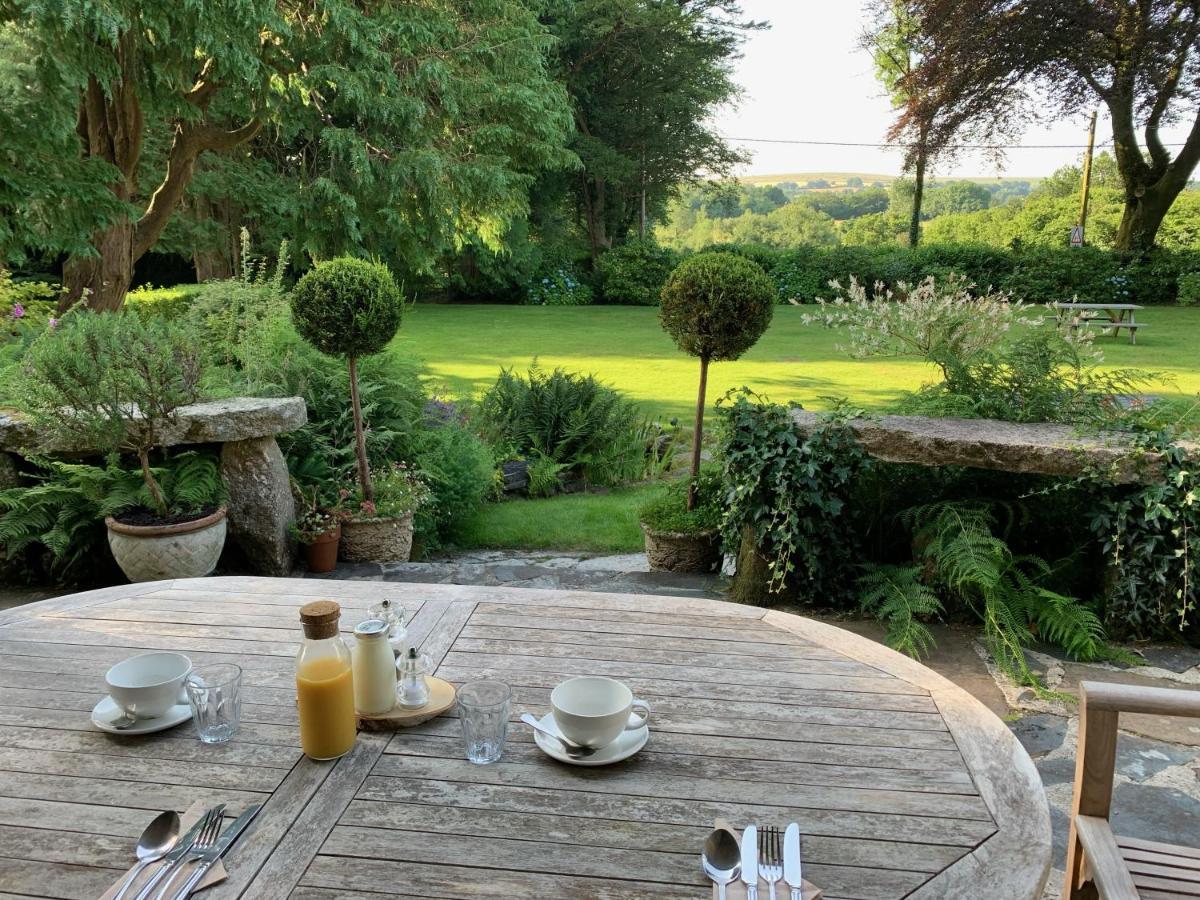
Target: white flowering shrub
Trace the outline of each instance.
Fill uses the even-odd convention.
[[[1009,293],[990,291],[976,294],[973,284],[958,275],[939,280],[931,276],[914,285],[900,281],[893,290],[878,282],[871,293],[855,278],[846,288],[838,281],[830,283],[835,293],[832,300],[818,299],[818,311],[805,315],[805,322],[846,329],[849,340],[847,350],[857,358],[917,355],[939,366],[948,380],[955,369],[971,365],[1005,338],[1015,326],[1039,324],[1043,318],[1038,307],[1013,299]]]

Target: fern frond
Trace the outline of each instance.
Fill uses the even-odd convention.
[[[886,626],[885,642],[889,647],[918,659],[928,654],[935,644],[931,633],[918,617],[932,617],[942,613],[942,605],[935,593],[919,580],[920,567],[879,566],[871,568],[859,579],[860,605],[863,611],[874,615]]]

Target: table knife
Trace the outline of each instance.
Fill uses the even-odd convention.
[[[784,838],[784,879],[791,889],[791,900],[802,900],[802,872],[800,850],[800,831],[797,823],[791,823],[786,828]]]
[[[190,851],[203,825],[211,814],[221,816],[224,810],[224,803],[219,805],[207,811],[198,818],[180,840],[174,849],[164,857],[162,863],[147,882],[135,896],[133,900],[147,900],[155,886],[169,873],[173,876],[175,871]]]
[[[174,900],[185,900],[217,861],[224,856],[243,831],[249,826],[262,807],[262,804],[254,804],[223,831],[212,853],[207,855],[202,859],[178,893],[174,894]]]
[[[759,879],[758,864],[757,826],[749,825],[744,830],[741,841],[741,880],[747,885],[747,900],[757,900],[757,888]]]

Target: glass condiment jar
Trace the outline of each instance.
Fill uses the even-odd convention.
[[[296,677],[301,746],[305,754],[314,759],[323,760],[341,757],[354,746],[357,727],[355,710],[351,655],[339,634],[340,607],[335,601],[321,600],[304,604],[299,613],[305,637],[297,657]]]
[[[392,648],[394,657],[398,659],[407,651],[407,632],[404,621],[404,612],[402,606],[397,602],[388,599],[384,599],[367,609],[369,619],[378,619],[387,623],[388,627],[387,639]]]
[[[428,704],[430,694],[426,674],[430,668],[430,662],[427,656],[418,654],[416,648],[410,648],[399,664],[400,674],[397,702],[404,709],[418,709]]]
[[[396,702],[397,673],[394,654],[388,640],[389,624],[381,619],[368,619],[355,627],[355,642],[353,652],[353,676],[355,707],[359,714],[371,716],[382,715],[391,711]]]

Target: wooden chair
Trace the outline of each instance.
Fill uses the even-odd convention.
[[[1200,718],[1200,692],[1083,681],[1080,686],[1080,719],[1074,797],[1066,861],[1065,900],[1162,900],[1169,898],[1200,898],[1200,850],[1114,835],[1109,820],[1111,808],[1119,712],[1128,712]]]

